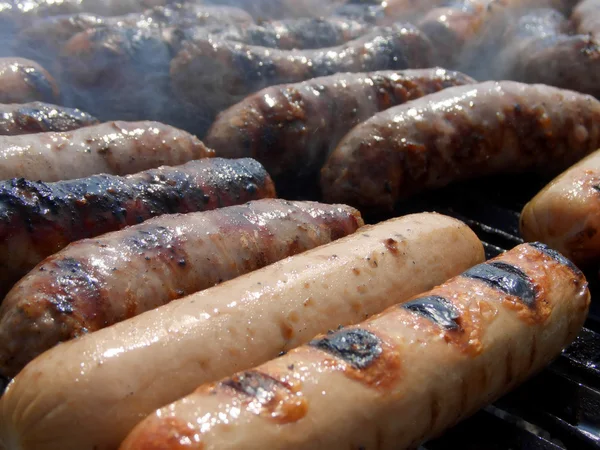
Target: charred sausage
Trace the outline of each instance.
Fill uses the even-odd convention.
[[[290,180],[295,184],[299,177],[306,175],[315,178],[329,153],[333,150],[341,138],[356,125],[382,110],[452,86],[475,83],[471,78],[461,73],[434,68],[400,71],[386,71],[367,73],[347,73],[313,79],[302,83],[269,87],[247,98],[220,114],[205,138],[206,144],[222,156],[229,157],[251,156],[261,161],[277,182]]]
[[[267,199],[205,212],[160,216],[141,224],[95,238],[75,242],[43,261],[11,290],[0,307],[0,374],[13,377],[24,365],[43,352],[62,342],[96,331],[194,293],[352,233],[363,224],[358,211],[347,207]]]
[[[169,304],[121,323],[58,346],[43,354],[23,369],[0,399],[0,441],[9,450],[104,450],[116,448],[135,424],[156,409],[189,393],[199,385],[257,365],[308,341],[317,334],[339,326],[354,323],[434,286],[484,260],[482,244],[467,225],[451,218],[433,213],[422,213],[363,228],[350,236]]]
[[[568,24],[566,17],[552,9],[541,9],[522,16],[513,25],[508,27],[505,38],[506,47],[497,58],[493,73],[497,79],[509,79],[529,83],[539,83],[577,91],[600,97],[600,41],[589,35],[573,35],[565,34]]]
[[[0,137],[0,180],[23,177],[32,180],[55,181],[79,178],[97,174],[125,175],[165,165],[177,165],[196,159],[214,156],[214,151],[205,147],[197,138],[181,130],[156,122],[122,122],[118,121],[87,127],[69,132],[55,133],[42,133],[30,135]]]
[[[33,61],[21,58],[0,58],[0,103],[8,104],[13,103],[24,103],[38,101],[53,103],[58,103],[60,92],[57,84],[53,77],[42,67],[37,63]]]
[[[321,76],[326,76],[341,72],[360,72],[378,70],[431,67],[432,50],[429,40],[412,25],[399,25],[377,30],[342,46],[315,50],[295,51],[283,51],[244,45],[228,41],[200,40],[185,43],[184,47],[171,64],[171,76],[174,88],[181,98],[215,114],[238,102],[248,95],[271,85],[298,82]]]
[[[33,102],[22,104],[0,104],[0,135],[10,136],[12,135],[31,134],[45,132],[61,132],[74,130],[99,123],[97,119],[89,114],[80,110],[50,104],[41,102]]]
[[[584,276],[562,257],[536,244],[524,244],[398,306],[394,306],[361,324],[317,337],[306,345],[258,367],[200,387],[192,394],[159,410],[137,426],[121,446],[121,450],[228,449],[321,450],[337,448],[397,450],[417,448],[424,440],[438,435],[444,430],[515,387],[550,363],[576,336],[583,326],[590,302],[590,294]]]
[[[583,266],[600,261],[600,151],[596,151],[560,175],[549,184],[525,206],[521,214],[520,227],[522,236],[529,241],[538,240],[558,250],[577,264]]]
[[[545,174],[558,173],[600,147],[600,102],[591,96],[543,85],[530,85],[509,81],[476,84],[449,88],[379,113],[356,127],[346,135],[329,158],[322,171],[321,184],[326,201],[346,202],[377,211],[390,210],[397,201],[429,189],[439,188],[453,182],[492,174],[534,171]]]
[[[212,158],[194,161],[175,167],[162,167],[128,176],[98,175],[76,180],[48,183],[19,179],[0,182],[0,293],[0,301],[17,281],[45,258],[59,251],[72,242],[82,239],[89,238],[137,224],[158,215],[212,210],[263,198],[271,198],[276,196],[273,182],[263,166],[251,159],[229,160]]]
[[[590,34],[596,36],[600,35],[600,0],[583,0],[575,8],[571,17],[573,24],[576,28],[578,33],[585,34]]]

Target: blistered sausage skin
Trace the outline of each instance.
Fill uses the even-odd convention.
[[[127,175],[165,165],[177,165],[196,159],[214,156],[214,151],[208,148],[194,136],[176,128],[157,122],[126,122],[116,121],[83,128],[69,132],[53,133],[54,132],[17,136],[0,136],[0,180],[15,178],[23,178],[50,182],[80,178],[97,174]]]
[[[363,72],[367,71],[431,67],[432,49],[429,40],[412,25],[397,25],[393,27],[381,28],[342,46],[300,51],[288,51],[268,49],[264,47],[248,46],[225,40],[202,39],[185,43],[183,48],[171,63],[171,77],[174,89],[181,98],[216,114],[240,101],[248,95],[272,85],[298,82],[342,72]]]
[[[350,236],[169,304],[121,323],[55,347],[31,362],[14,380],[0,400],[0,441],[9,450],[115,450],[135,424],[158,408],[189,394],[199,385],[260,364],[308,341],[316,335],[339,326],[359,322],[391,305],[424,291],[485,260],[482,244],[468,226],[452,218],[432,213],[422,213],[391,220],[374,226],[366,226]],[[64,428],[73,422],[79,424],[64,434]]]
[[[317,78],[301,83],[269,87],[247,98],[220,114],[205,138],[206,144],[220,155],[226,157],[251,156],[260,160],[275,179],[307,175],[316,176],[328,155],[342,137],[356,125],[378,112],[451,86],[475,83],[473,79],[461,73],[449,71],[439,68],[399,71],[386,71],[366,73],[347,73]]]
[[[291,202],[275,199],[266,199],[213,211],[159,216],[141,224],[94,238],[75,242],[41,262],[10,291],[0,306],[0,374],[11,377],[36,356],[60,343],[109,326],[181,298],[352,233],[363,224],[358,211],[342,205],[327,205],[310,202]]]
[[[426,190],[442,187],[453,182],[492,174],[534,171],[545,174],[560,172],[600,147],[600,102],[591,96],[543,85],[530,85],[509,81],[492,81],[471,85],[452,87],[379,113],[357,126],[346,135],[329,158],[321,172],[321,188],[327,201],[344,202],[375,210],[390,210],[397,201]]]
[[[579,265],[584,266],[600,261],[600,151],[596,151],[567,170],[552,181],[529,202],[523,209],[520,220],[520,232],[527,241],[540,241],[559,251]]]
[[[52,183],[37,182],[23,179],[12,179],[0,183],[0,277],[0,302],[16,282],[45,258],[59,251],[72,242],[82,239],[89,238],[137,224],[158,215],[206,211],[264,198],[274,198],[276,194],[273,182],[261,164],[251,159],[231,159],[210,158],[192,161],[182,166],[162,167],[123,177],[108,175],[97,175],[86,178]]]
[[[33,102],[22,104],[0,104],[0,135],[12,135],[31,134],[43,132],[58,132],[69,131],[99,123],[97,119],[89,114],[80,110],[41,102]]]
[[[582,0],[575,8],[571,17],[573,24],[579,33],[584,34],[590,34],[596,36],[600,36],[600,0]]]
[[[42,67],[36,62],[22,58],[0,58],[0,103],[8,104],[13,103],[25,103],[39,101],[51,103],[58,103],[60,93],[58,85],[52,76]]]
[[[505,48],[498,56],[494,64],[493,72],[498,79],[507,79],[529,83],[539,83],[577,91],[600,97],[600,42],[594,36],[579,34],[575,35],[567,34],[568,24],[567,18],[554,9],[537,9],[519,18],[507,27],[504,38]]]
[[[200,387],[192,394],[159,410],[138,425],[121,446],[119,450],[226,450],[233,449],[314,450],[339,448],[396,450],[417,448],[424,440],[437,436],[444,430],[515,387],[550,363],[577,335],[584,323],[590,302],[590,294],[584,276],[561,257],[539,246],[524,244],[398,306],[394,306],[361,324],[317,337],[308,344],[258,367]]]

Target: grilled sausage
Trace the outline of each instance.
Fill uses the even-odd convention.
[[[526,244],[476,267],[400,306],[394,306],[361,324],[317,337],[308,344],[258,367],[200,387],[192,394],[158,411],[137,426],[121,446],[120,450],[221,449],[257,449],[314,450],[338,448],[373,448],[395,450],[414,448],[518,385],[550,363],[576,336],[583,326],[590,302],[590,294],[584,276],[563,258],[536,244]]]
[[[560,172],[588,154],[600,148],[600,102],[590,96],[543,85],[530,85],[507,81],[452,87],[377,114],[356,127],[346,135],[332,154],[322,170],[321,187],[327,201],[347,202],[377,211],[390,210],[397,201],[429,189],[439,188],[453,182],[498,173],[513,173],[531,171],[547,174]]]
[[[591,34],[595,36],[600,35],[600,0],[583,0],[575,8],[571,17],[573,24],[576,28],[578,33],[583,34]]]
[[[16,282],[42,260],[64,248],[70,243],[82,239],[89,238],[137,224],[158,215],[212,210],[263,198],[271,198],[276,196],[273,182],[263,166],[251,159],[229,160],[215,158],[197,160],[178,167],[162,167],[128,176],[98,175],[76,180],[47,183],[18,179],[0,182],[0,255],[0,301]]]
[[[356,125],[382,110],[451,86],[474,83],[471,78],[463,74],[438,68],[400,71],[387,71],[368,73],[347,73],[313,79],[302,83],[269,87],[251,96],[220,114],[205,138],[206,144],[224,157],[252,156],[261,161],[277,182],[290,180],[294,185],[301,176],[316,177],[327,156],[335,147],[341,138]]]
[[[358,72],[378,70],[431,67],[432,48],[427,38],[412,25],[398,25],[377,30],[342,46],[316,50],[294,51],[283,51],[243,45],[227,41],[203,40],[185,43],[182,50],[171,62],[171,77],[175,90],[183,100],[191,102],[215,114],[238,102],[248,95],[271,85],[297,82],[341,72]]]
[[[0,307],[0,371],[5,376],[13,376],[32,359],[59,343],[96,331],[194,293],[352,233],[362,224],[359,213],[351,208],[310,203],[293,203],[282,200],[268,199],[211,211],[158,217],[141,224],[95,238],[76,242],[43,261],[11,290]]]
[[[562,253],[576,264],[583,266],[600,261],[600,151],[596,151],[567,170],[552,181],[524,207],[521,215],[520,226],[522,236],[528,241],[539,240]]]
[[[0,441],[9,450],[104,450],[116,448],[135,424],[156,409],[189,393],[198,385],[252,367],[306,342],[317,334],[338,326],[356,323],[388,306],[428,289],[484,260],[482,244],[466,225],[449,217],[430,213],[422,213],[363,228],[353,235],[172,303],[108,328],[60,345],[38,357],[18,375],[0,400]]]
[[[304,17],[326,17],[335,6],[343,2],[345,0],[207,0],[206,3],[239,7],[247,11],[257,19],[263,20],[267,19],[299,18]]]
[[[530,83],[540,83],[577,91],[600,97],[600,41],[589,35],[569,35],[563,33],[567,26],[567,20],[563,15],[552,9],[541,9],[532,12],[518,19],[508,30],[505,38],[506,48],[498,57],[493,72],[498,79],[508,79]]]
[[[24,104],[0,104],[0,135],[12,135],[31,134],[43,132],[60,132],[69,131],[99,123],[97,119],[89,114],[80,110],[39,102],[33,102]]]
[[[13,103],[24,103],[38,101],[53,103],[58,103],[60,93],[57,83],[49,73],[37,63],[33,61],[21,58],[0,58],[0,103],[8,104]]]
[[[205,147],[197,138],[181,130],[156,122],[111,122],[83,128],[69,132],[0,137],[0,180],[20,177],[33,180],[54,181],[73,179],[99,174],[127,175],[163,165],[177,165],[196,159],[214,156],[214,151]]]

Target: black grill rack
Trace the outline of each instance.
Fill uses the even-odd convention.
[[[424,445],[420,450],[482,450],[516,450],[520,449],[545,450],[577,450],[600,449],[600,301],[593,302],[584,328],[574,343],[569,347],[543,372],[509,394],[458,425],[441,437]],[[456,217],[469,225],[484,243],[487,257],[491,258],[523,242],[519,235],[519,215],[524,205],[545,186],[549,179],[533,178],[529,175],[514,177],[510,182],[505,178],[491,178],[460,184],[428,193],[403,204],[395,210],[395,215],[426,211],[434,211]],[[598,269],[586,272],[593,298],[596,292],[600,295],[600,282]],[[366,217],[369,223],[380,221],[383,217]]]

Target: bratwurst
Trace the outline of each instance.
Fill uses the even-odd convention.
[[[192,160],[214,156],[214,151],[208,148],[194,136],[176,128],[157,122],[126,122],[116,121],[78,129],[70,132],[54,133],[41,133],[30,135],[0,137],[0,180],[15,178],[23,178],[48,182],[73,179],[98,174],[126,175],[161,166],[182,164]]]
[[[161,307],[113,326],[60,345],[43,354],[23,369],[0,399],[0,442],[9,450],[114,450],[138,422],[158,408],[189,394],[199,385],[260,364],[308,341],[317,334],[339,326],[359,322],[391,305],[424,291],[484,260],[483,246],[471,229],[455,219],[432,213],[421,213],[362,228],[350,236]]]
[[[139,424],[121,446],[120,450],[183,450],[267,449],[280,450],[376,449],[389,450],[412,449],[509,391],[551,362],[576,336],[583,326],[590,302],[590,294],[584,276],[562,257],[538,245],[524,244],[398,306],[394,306],[361,324],[317,337],[308,344],[256,368],[198,388],[193,394],[161,409]]]
[[[0,135],[13,135],[30,134],[44,132],[60,132],[69,131],[99,123],[97,119],[89,114],[78,109],[74,109],[40,102],[34,102],[22,104],[0,104]]]
[[[429,189],[439,188],[453,182],[492,174],[535,171],[547,174],[560,172],[600,147],[600,102],[591,96],[543,85],[530,85],[509,81],[496,81],[449,88],[379,113],[357,126],[345,136],[328,160],[322,171],[321,185],[326,201],[344,202],[376,211],[390,210],[397,201]]]
[[[0,307],[0,374],[11,377],[36,356],[59,343],[104,328],[193,293],[350,234],[364,224],[357,210],[341,205],[327,205],[310,202],[291,202],[274,199],[265,199],[241,205],[222,208],[213,211],[161,216],[131,227],[95,238],[76,242],[43,261],[11,290]]]
[[[109,175],[97,175],[86,178],[52,183],[36,182],[23,179],[16,179],[0,182],[0,276],[0,301],[18,280],[45,258],[59,251],[72,242],[82,239],[89,238],[137,224],[158,215],[212,210],[263,198],[272,198],[276,196],[275,188],[272,180],[262,165],[251,159],[232,159],[208,158],[189,162],[182,166],[158,168],[124,177]]]

